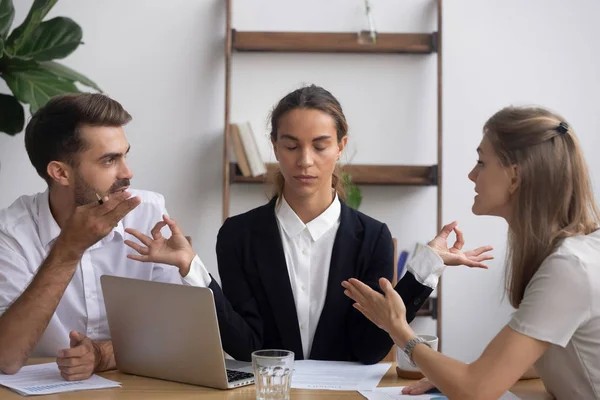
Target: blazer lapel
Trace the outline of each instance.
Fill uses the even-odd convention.
[[[255,252],[257,266],[265,292],[271,306],[284,348],[294,351],[296,360],[303,359],[303,354],[297,314],[282,244],[275,214],[276,199],[272,199],[270,203],[266,205],[256,224],[256,234],[253,238],[253,248]]]
[[[357,259],[360,249],[362,228],[356,217],[345,203],[341,201],[340,225],[334,243],[330,265],[326,296],[324,305],[314,337],[310,359],[321,359],[320,354],[327,354],[326,347],[332,331],[331,326],[339,326],[339,319],[345,319],[344,311],[352,301],[343,293],[342,281],[354,277],[355,268],[358,264]]]

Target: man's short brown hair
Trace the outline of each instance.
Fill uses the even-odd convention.
[[[37,172],[48,184],[51,180],[47,172],[47,165],[53,161],[65,162],[75,166],[77,162],[76,154],[86,149],[86,143],[82,140],[80,129],[82,125],[119,127],[124,125],[132,119],[131,115],[124,109],[120,103],[103,94],[93,93],[69,93],[51,98],[48,103],[38,110],[27,125],[25,133],[25,146],[31,162]]]

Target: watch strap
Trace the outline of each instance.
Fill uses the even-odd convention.
[[[410,340],[409,341],[406,346],[403,350],[406,357],[410,364],[414,367],[416,367],[416,365],[413,360],[412,358],[412,354],[414,349],[417,344],[422,343],[430,347],[431,349],[431,347],[424,338],[423,338],[419,336],[416,336]]]

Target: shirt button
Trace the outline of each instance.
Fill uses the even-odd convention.
[[[309,253],[308,249],[303,249],[302,252],[304,255],[308,255]]]
[[[301,285],[301,290],[302,292],[306,292],[306,287],[303,285]]]

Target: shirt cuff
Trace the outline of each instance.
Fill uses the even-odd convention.
[[[407,270],[412,273],[417,281],[423,285],[431,288],[436,289],[441,276],[446,267],[441,257],[432,249],[428,246],[422,246],[421,250],[410,260],[408,262]]]
[[[197,254],[193,259],[191,263],[189,272],[186,276],[182,278],[184,282],[192,286],[201,287],[205,288],[209,286],[212,280],[202,261]]]

